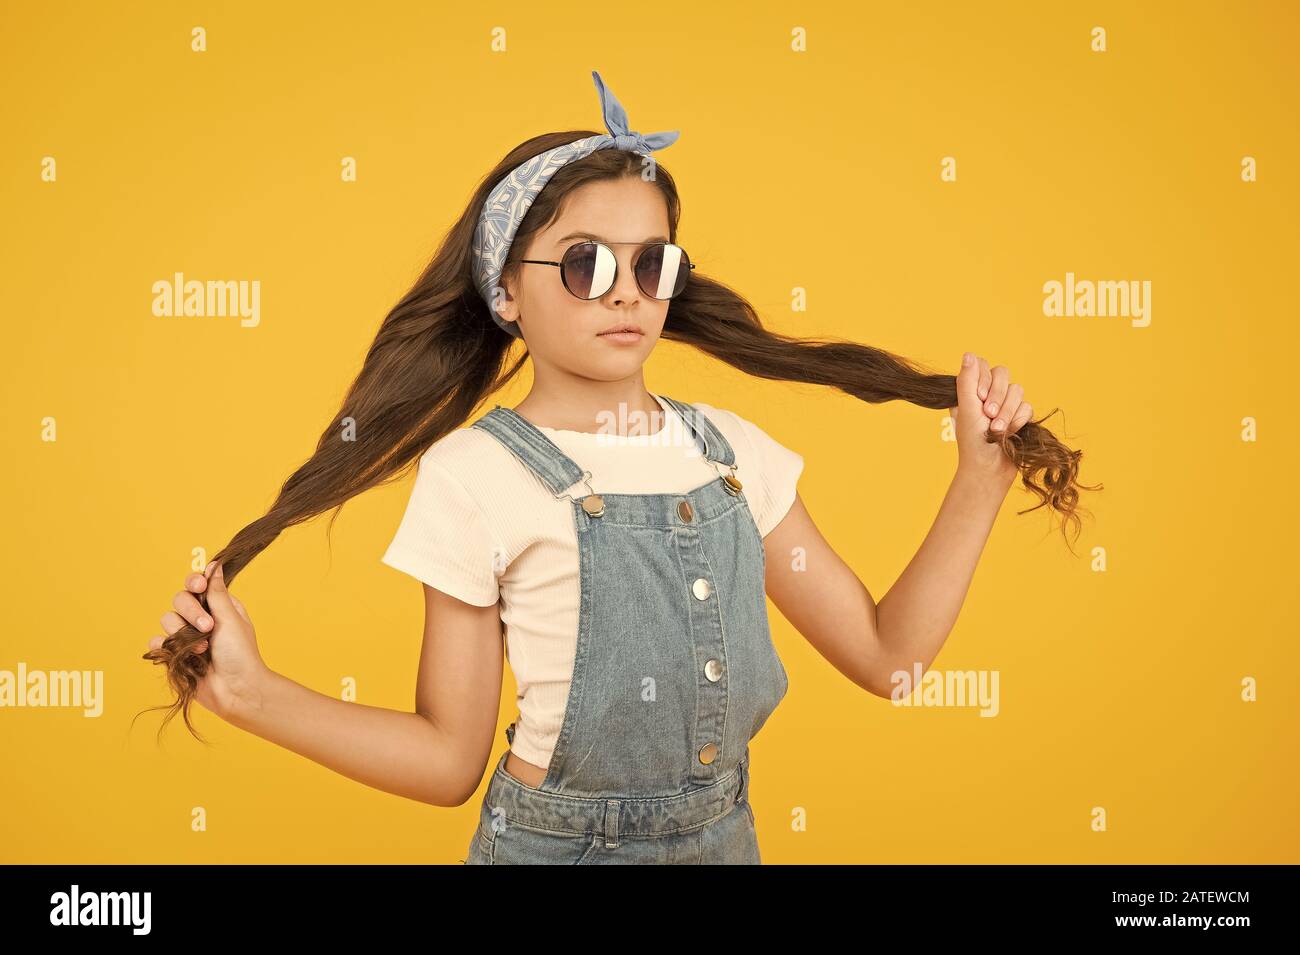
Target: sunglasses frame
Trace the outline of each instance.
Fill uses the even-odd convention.
[[[615,245],[644,245],[643,249],[634,258],[632,268],[634,275],[641,256],[651,248],[669,245],[673,245],[680,249],[687,260],[689,281],[689,271],[696,268],[695,263],[691,262],[684,248],[672,242],[660,242],[644,243],[628,241],[620,242],[607,242],[591,239],[575,243],[565,250],[564,257],[568,256],[572,251],[585,245],[593,245],[609,247]],[[536,260],[521,259],[521,263],[545,265],[559,267],[563,286],[572,295],[582,301],[595,301],[612,291],[616,283],[621,266],[615,255],[615,268],[610,287],[605,292],[590,298],[579,296],[570,289],[565,278],[562,261]],[[638,279],[637,286],[640,291],[656,301],[670,301],[682,293],[662,299],[645,292]],[[614,249],[610,249],[611,255]]]

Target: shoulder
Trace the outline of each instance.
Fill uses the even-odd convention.
[[[488,493],[517,484],[531,473],[503,443],[484,429],[467,425],[455,429],[433,443],[421,456],[420,466],[437,469],[454,478],[471,492]]]
[[[473,502],[499,533],[506,534],[520,511],[552,498],[542,481],[500,441],[487,430],[466,425],[453,430],[436,441],[422,454],[419,463],[419,481],[454,488],[456,497],[463,502]]]
[[[766,430],[753,421],[732,410],[701,402],[690,402],[694,407],[705,415],[723,435],[732,446],[737,456],[746,455],[759,459],[770,458],[775,449],[789,453],[794,453]]]
[[[438,468],[468,487],[477,484],[485,472],[499,466],[505,459],[513,457],[505,447],[487,431],[467,425],[454,429],[430,445],[420,457],[420,467]]]

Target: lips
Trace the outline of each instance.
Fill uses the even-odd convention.
[[[621,323],[610,327],[597,334],[604,335],[626,333],[639,335],[643,334],[642,329],[637,325],[633,323]]]

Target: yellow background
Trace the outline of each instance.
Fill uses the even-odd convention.
[[[138,709],[168,700],[160,669],[140,660],[200,546],[211,554],[268,506],[281,483],[310,453],[386,312],[408,288],[481,177],[516,142],[550,129],[603,128],[590,72],[598,68],[641,132],[681,129],[681,139],[659,156],[683,191],[682,243],[702,269],[748,295],[772,329],[873,343],[953,374],[965,348],[1007,365],[1051,430],[1084,453],[1083,481],[1104,483],[1074,557],[1026,492],[1012,488],[936,670],[999,670],[1002,710],[897,708],[850,685],[773,611],[774,636],[792,680],[785,703],[753,743],[753,800],[765,862],[1298,862],[1295,419],[1298,126],[1295,4],[664,3],[573,8],[548,4],[27,4],[4,13],[0,164],[4,277],[2,669],[103,669],[107,702],[98,720],[64,709],[0,710],[3,862],[458,862],[469,843],[480,800],[443,810],[366,787],[194,709],[207,749],[174,723],[156,747],[157,713],[127,725]],[[879,600],[928,531],[957,459],[937,413],[906,404],[868,405],[827,388],[756,380],[675,345],[660,344],[646,369],[651,390],[736,410],[806,457],[800,490],[819,526]],[[327,542],[324,517],[286,532],[236,581],[271,667],[330,695],[353,676],[365,704],[411,708],[423,617],[420,584],[378,562],[406,505],[412,478],[349,501]],[[189,278],[261,280],[262,324],[242,329],[235,318],[154,318],[151,285],[179,270]],[[1152,321],[1044,317],[1042,285],[1071,271],[1080,279],[1152,281]],[[341,157],[357,156],[359,182],[340,182]],[[207,807],[208,831],[191,832],[191,807]],[[1258,182],[1241,181],[1242,156],[1258,159]],[[207,28],[207,52],[191,52],[191,27]],[[957,158],[957,182],[939,180],[942,157]],[[57,159],[57,183],[40,181],[43,156]],[[808,312],[790,310],[793,287],[808,289]],[[1258,680],[1259,702],[1240,700],[1243,678]],[[44,416],[57,419],[58,442],[39,439]],[[507,674],[500,725],[516,715]],[[491,52],[491,28],[506,28],[507,52]],[[1090,50],[1092,27],[1106,28],[1108,51]],[[1258,420],[1258,442],[1240,439],[1244,417]],[[790,50],[793,28],[806,28],[808,52]],[[1090,829],[1095,806],[1107,810],[1107,832]],[[789,829],[796,808],[807,810],[807,832]]]

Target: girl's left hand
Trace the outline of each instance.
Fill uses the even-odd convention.
[[[1019,469],[999,446],[986,440],[986,431],[1016,433],[1032,416],[1032,406],[1023,399],[1023,386],[1011,381],[1008,369],[999,365],[991,369],[985,359],[968,352],[963,355],[963,365],[956,377],[958,407],[950,410],[955,419],[959,454],[958,470],[1005,482],[1008,490]]]

